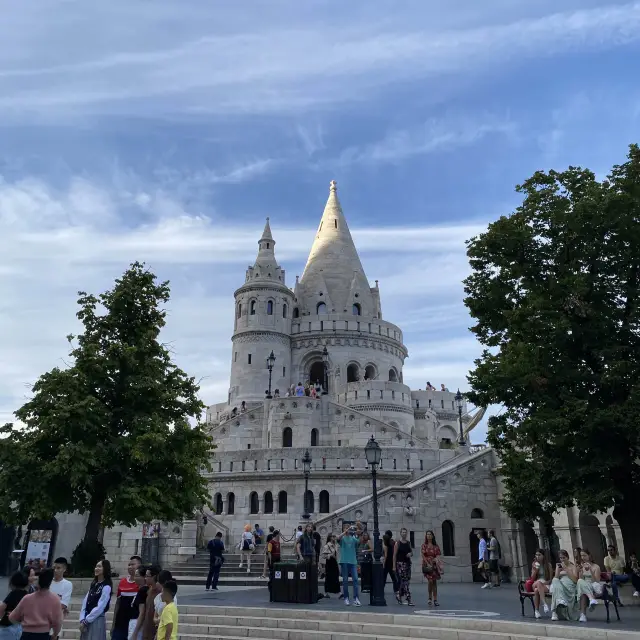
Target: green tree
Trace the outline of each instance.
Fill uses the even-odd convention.
[[[82,545],[96,549],[100,527],[121,523],[129,526],[154,519],[176,520],[189,515],[208,500],[207,484],[200,471],[208,468],[213,444],[203,425],[191,426],[190,419],[198,421],[205,407],[198,397],[198,383],[173,364],[167,347],[158,341],[167,313],[161,306],[169,300],[169,283],[156,283],[156,277],[140,263],[133,263],[111,290],[96,296],[80,291],[77,316],[85,328],[79,336],[69,335],[72,363],[67,369],[56,368],[42,375],[33,386],[33,397],[14,414],[25,426],[8,424],[0,429],[0,518],[17,523],[34,518],[48,518],[59,512],[89,513]]]
[[[598,181],[592,171],[571,167],[563,172],[537,172],[516,190],[523,194],[523,202],[513,213],[490,224],[487,231],[467,242],[472,273],[465,281],[465,303],[476,322],[471,329],[485,348],[469,377],[472,390],[468,398],[477,405],[503,404],[503,412],[489,420],[488,441],[499,454],[506,492],[504,507],[513,518],[535,518],[574,504],[590,513],[613,508],[627,546],[640,540],[640,337],[639,328],[640,246],[640,149],[632,144],[626,163],[614,167],[606,180]]]

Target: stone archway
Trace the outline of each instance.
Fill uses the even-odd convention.
[[[325,367],[324,362],[320,360],[312,363],[309,370],[309,383],[314,385],[318,384],[324,388],[324,375]]]
[[[602,567],[606,553],[606,543],[600,529],[600,523],[598,518],[581,510],[579,514],[579,519],[580,535],[582,543],[582,547],[588,550],[591,554],[594,561]]]

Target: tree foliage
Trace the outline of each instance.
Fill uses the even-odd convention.
[[[502,404],[505,410],[490,419],[488,439],[499,455],[506,492],[504,507],[513,518],[533,518],[574,504],[591,513],[613,508],[625,540],[637,534],[640,497],[640,336],[639,332],[640,242],[640,148],[631,145],[626,163],[614,167],[607,179],[599,181],[591,171],[573,167],[561,172],[537,172],[516,190],[523,194],[523,202],[512,215],[501,217],[482,234],[467,243],[472,274],[465,280],[466,304],[476,324],[471,328],[485,348],[469,378],[472,390],[468,397],[476,405]]]
[[[69,335],[72,363],[68,368],[55,368],[41,376],[33,387],[33,397],[14,414],[25,426],[5,425],[0,433],[0,519],[23,523],[32,518],[48,518],[59,512],[89,513],[83,542],[95,548],[100,526],[110,526],[117,522],[130,526],[157,518],[170,521],[189,516],[208,499],[207,484],[200,471],[208,468],[212,442],[203,425],[192,426],[189,419],[199,419],[205,407],[198,397],[199,385],[172,362],[168,349],[158,339],[167,313],[161,306],[169,300],[169,283],[158,283],[155,276],[140,263],[133,263],[111,290],[96,296],[80,291],[77,316],[85,328],[79,336]]]

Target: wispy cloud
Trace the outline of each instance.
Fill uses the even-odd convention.
[[[160,108],[165,114],[183,108],[201,113],[223,113],[284,111],[361,100],[393,82],[453,72],[476,73],[483,68],[566,51],[593,50],[628,44],[640,39],[640,3],[593,8],[470,28],[435,30],[429,26],[432,11],[401,12],[388,28],[376,13],[357,27],[341,20],[328,29],[320,22],[318,28],[309,28],[308,14],[298,23],[291,14],[292,27],[283,28],[273,20],[252,31],[237,31],[247,18],[245,10],[228,11],[224,21],[217,20],[218,5],[201,10],[201,21],[176,21],[175,33],[169,39],[159,27],[167,21],[168,3],[159,3],[156,18],[120,1],[116,10],[106,12],[100,25],[104,33],[116,32],[117,25],[128,24],[116,38],[118,48],[77,62],[77,49],[92,50],[86,37],[97,29],[92,22],[84,32],[74,20],[64,20],[77,10],[75,3],[58,4],[59,18],[43,27],[50,14],[37,14],[27,7],[13,10],[0,33],[15,42],[16,36],[8,32],[19,23],[26,32],[23,37],[33,43],[36,29],[40,39],[31,56],[17,61],[11,51],[0,55],[0,109],[7,112],[19,109],[38,111],[87,110],[141,113]],[[51,55],[55,43],[66,39],[69,56]],[[93,49],[104,49],[100,38]]]

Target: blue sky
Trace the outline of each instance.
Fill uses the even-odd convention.
[[[467,329],[471,322],[462,303],[462,280],[468,272],[464,241],[519,204],[513,187],[538,169],[585,165],[602,175],[625,156],[627,145],[640,137],[640,90],[636,81],[640,49],[640,3],[593,0],[404,0],[192,2],[149,2],[53,0],[21,4],[0,0],[0,297],[0,421],[9,420],[40,373],[65,361],[65,335],[78,329],[74,316],[77,289],[100,292],[134,260],[146,260],[161,278],[171,279],[173,292],[166,336],[180,365],[202,381],[203,398],[208,404],[224,399],[228,382],[234,289],[242,283],[246,266],[254,259],[265,216],[270,216],[279,260],[287,270],[290,286],[302,271],[332,179],[338,180],[339,194],[369,280],[380,280],[384,316],[404,328],[409,354],[404,379],[415,388],[429,381],[465,389],[465,376],[481,349]]]

